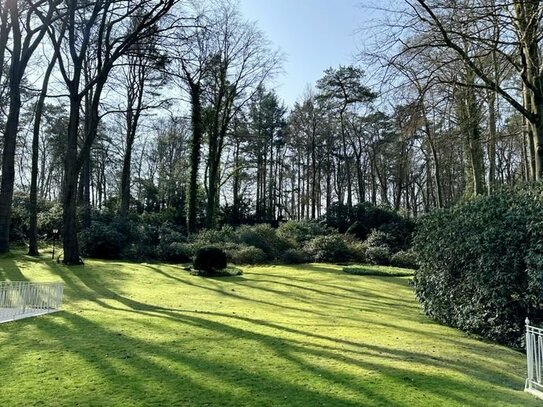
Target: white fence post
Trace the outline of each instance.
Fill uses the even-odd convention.
[[[14,282],[0,282],[0,323],[43,314],[59,311],[62,303],[63,287],[63,283],[35,283],[29,282],[18,281]]]
[[[530,321],[526,317],[526,346],[527,368],[527,376],[525,388],[525,391],[543,399],[543,379],[542,375],[543,371],[543,329],[530,325]]]

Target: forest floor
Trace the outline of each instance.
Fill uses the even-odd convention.
[[[360,276],[343,273],[339,266],[317,264],[292,266],[244,267],[242,277],[206,278],[191,275],[178,266],[90,260],[83,266],[67,267],[54,263],[43,256],[37,260],[16,252],[0,258],[0,280],[63,281],[66,287],[62,312],[0,325],[0,406],[406,406],[539,406],[541,402],[524,392],[525,357],[522,353],[476,339],[456,330],[438,325],[423,315],[408,283],[409,277]]]

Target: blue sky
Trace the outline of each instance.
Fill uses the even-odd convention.
[[[246,19],[257,22],[258,27],[264,32],[271,42],[285,53],[284,74],[277,78],[277,93],[289,107],[304,93],[307,85],[313,85],[322,75],[325,69],[354,62],[358,44],[362,40],[357,31],[368,17],[368,11],[359,6],[362,0],[240,0],[241,11]]]

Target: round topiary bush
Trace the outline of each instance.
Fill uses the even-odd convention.
[[[427,315],[443,323],[471,332],[479,334],[497,342],[517,347],[521,345],[525,318],[540,319],[543,315],[543,230],[540,226],[543,218],[543,183],[497,190],[492,196],[483,196],[461,202],[452,208],[435,211],[422,219],[414,244],[420,268],[415,274],[414,281],[415,292]]]
[[[216,271],[222,270],[226,268],[227,264],[227,258],[226,254],[222,249],[215,247],[204,247],[197,250],[194,257],[193,266],[196,269],[202,271],[206,273],[211,274]]]

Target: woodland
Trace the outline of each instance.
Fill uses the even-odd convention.
[[[349,406],[536,406],[535,388],[541,388],[543,300],[543,1],[531,0],[359,0],[365,18],[356,34],[357,52],[350,62],[329,66],[289,105],[282,99],[280,83],[288,57],[258,25],[244,16],[242,0],[0,0],[0,349],[0,406]]]
[[[78,236],[105,212],[119,220],[131,218],[144,223],[143,215],[169,222],[183,235],[227,225],[274,223],[287,220],[322,219],[331,209],[348,213],[361,203],[385,207],[415,218],[436,208],[450,207],[463,198],[492,193],[496,187],[540,179],[543,170],[542,125],[541,6],[538,1],[406,1],[382,12],[386,32],[365,48],[359,64],[332,67],[291,106],[285,106],[273,89],[273,79],[280,74],[283,57],[256,24],[244,19],[236,2],[131,1],[109,0],[91,2],[42,0],[1,2],[0,28],[2,159],[0,194],[0,251],[8,251],[11,238],[28,241],[30,254],[37,253],[39,240],[57,230],[62,239],[64,263],[79,263],[81,251]],[[368,79],[368,70],[380,74],[381,83]]]

